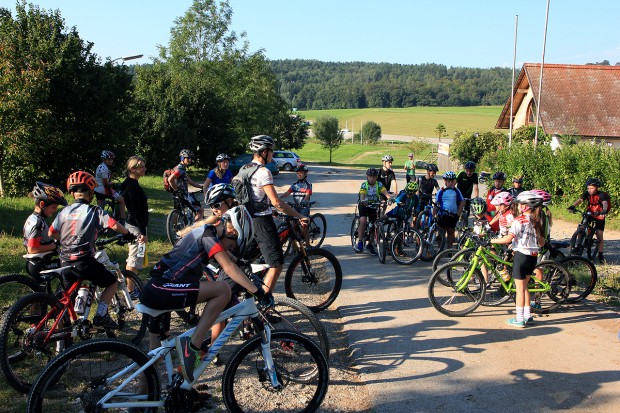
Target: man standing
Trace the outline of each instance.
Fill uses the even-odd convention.
[[[414,154],[409,152],[408,156],[408,160],[405,162],[404,169],[406,173],[406,182],[407,184],[412,181],[415,181],[416,177],[415,176],[415,167]]]

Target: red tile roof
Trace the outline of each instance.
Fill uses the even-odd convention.
[[[620,66],[544,64],[543,91],[541,98],[541,126],[546,134],[573,134],[590,137],[620,137]],[[531,87],[536,100],[538,96],[540,71],[540,63],[525,63],[521,71],[514,90],[514,112],[516,113],[526,94],[526,90]],[[510,99],[508,99],[495,128],[509,128]]]

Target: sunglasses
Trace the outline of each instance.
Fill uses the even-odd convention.
[[[220,208],[223,203],[224,202],[218,202],[216,203],[215,203],[211,205],[210,206],[211,209],[220,209]]]

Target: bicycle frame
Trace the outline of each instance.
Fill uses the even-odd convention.
[[[265,363],[264,369],[268,374],[269,381],[274,388],[279,388],[281,384],[276,375],[275,366],[271,356],[270,344],[271,334],[270,328],[258,320],[259,312],[253,299],[247,299],[221,313],[214,324],[230,319],[226,327],[210,347],[208,352],[203,356],[200,364],[194,370],[194,382],[183,381],[179,388],[189,391],[193,385],[212,361],[223,346],[235,332],[244,320],[251,318],[260,325],[262,355]],[[97,403],[104,409],[113,408],[149,407],[164,407],[166,400],[152,401],[144,400],[148,395],[135,395],[136,401],[117,403],[106,402],[121,392],[130,382],[160,359],[164,357],[168,380],[168,384],[172,385],[175,372],[171,352],[175,348],[176,338],[172,337],[161,341],[161,346],[148,352],[150,360],[137,370],[129,375],[120,385],[104,395]],[[108,378],[106,382],[111,383],[131,371],[137,365],[133,363],[118,371],[115,375]],[[139,305],[138,311],[145,312],[154,317],[162,312],[151,313],[145,310],[144,306]],[[192,328],[178,337],[191,336],[196,328]]]

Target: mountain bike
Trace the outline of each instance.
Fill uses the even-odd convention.
[[[422,252],[420,256],[420,260],[425,261],[432,261],[440,251],[445,247],[446,239],[445,231],[437,224],[437,218],[433,213],[433,206],[437,206],[441,210],[446,211],[441,208],[433,201],[429,201],[418,215],[415,225],[415,229],[419,232],[422,237],[423,244],[422,248]]]
[[[159,408],[169,411],[196,411],[202,407],[199,394],[194,387],[201,375],[213,374],[214,369],[204,372],[224,345],[244,321],[249,319],[259,334],[240,345],[227,361],[221,380],[223,399],[227,409],[232,412],[257,411],[275,411],[282,408],[292,412],[314,412],[319,408],[327,392],[330,372],[325,357],[317,345],[307,337],[290,331],[273,331],[261,321],[254,299],[247,299],[221,313],[216,322],[228,320],[227,326],[201,358],[201,362],[194,370],[194,382],[187,382],[177,371],[173,357],[176,341],[180,337],[192,336],[193,328],[174,338],[161,337],[161,346],[146,353],[133,344],[114,340],[92,340],[73,347],[56,358],[44,369],[32,388],[28,398],[27,412],[68,412],[99,411],[106,409],[153,411]],[[154,310],[139,304],[137,309],[154,318],[170,310]],[[165,368],[166,386],[160,386],[160,377],[155,364],[160,361]]]
[[[571,289],[570,294],[567,299],[567,303],[576,303],[581,301],[587,297],[594,289],[597,283],[598,276],[596,267],[592,261],[584,257],[578,256],[569,256],[564,258],[559,262],[569,271]]]
[[[463,198],[467,205],[463,209],[456,224],[455,231],[455,239],[459,239],[470,227],[469,222],[469,215],[470,209],[468,206],[471,199],[469,198]]]
[[[197,212],[193,205],[187,201],[184,197],[173,194],[173,201],[174,207],[169,213],[166,218],[166,232],[168,240],[173,246],[179,238],[178,232],[184,228],[192,225],[195,221],[195,213]]]
[[[399,264],[408,265],[418,260],[422,252],[423,242],[420,233],[413,228],[407,220],[399,218],[390,218],[385,232],[390,253],[393,259]]]
[[[386,201],[380,201],[366,204],[368,209],[376,209],[376,219],[372,221],[368,219],[362,243],[363,244],[369,241],[381,263],[384,263],[387,253],[387,245],[384,224],[383,215],[385,211]],[[358,212],[359,206],[356,206],[355,216],[352,222],[351,229],[351,238],[352,246],[355,247],[358,243],[358,230],[360,219]]]
[[[322,244],[326,236],[326,229],[327,225],[325,216],[320,213],[314,213],[309,216],[310,220],[307,231],[307,243],[309,247],[320,247]],[[301,210],[316,204],[316,201],[311,201],[307,203],[299,203],[287,202],[287,204],[299,212]],[[286,242],[285,255],[290,255],[292,251],[292,244]]]
[[[94,257],[116,275],[119,283],[118,290],[108,308],[110,315],[116,318],[121,329],[113,330],[94,326],[91,321],[100,300],[101,291],[90,282],[79,280],[75,282],[66,290],[62,290],[59,296],[41,292],[32,293],[21,298],[4,314],[0,328],[0,366],[8,384],[20,392],[27,393],[34,379],[45,363],[58,353],[72,345],[74,338],[85,340],[99,334],[105,334],[109,337],[116,337],[137,343],[144,337],[148,319],[135,311],[135,306],[127,288],[126,279],[131,278],[139,292],[142,288],[142,283],[136,275],[127,271],[121,271],[118,264],[110,261],[103,246],[107,244],[122,242],[122,235],[111,239],[97,241],[97,246],[101,248]],[[53,278],[60,279],[61,273],[71,267],[60,268],[42,271],[41,275],[49,282]]]
[[[488,306],[493,304],[492,298],[495,297],[498,304],[507,300],[506,296],[514,297],[516,290],[513,277],[506,281],[500,276],[500,269],[506,267],[512,270],[512,262],[503,258],[487,248],[488,241],[485,246],[479,245],[470,261],[451,261],[438,268],[431,277],[428,284],[428,291],[429,299],[434,308],[447,316],[464,316],[472,312],[484,301]],[[570,281],[568,272],[562,265],[554,261],[544,261],[537,264],[536,269],[542,272],[542,280],[532,276],[528,285],[528,290],[533,298],[532,311],[540,314],[552,311],[565,302],[570,293]],[[492,290],[487,293],[487,285],[492,277],[499,287],[491,286]],[[484,265],[488,272],[488,280],[484,277],[480,268]]]
[[[582,220],[578,225],[577,229],[572,236],[570,242],[570,255],[582,256],[584,251],[586,252],[588,258],[591,259],[595,258],[598,248],[599,241],[595,236],[595,228],[596,222],[592,215],[592,213],[588,211],[580,211],[576,210],[572,213],[580,213],[582,216]]]

